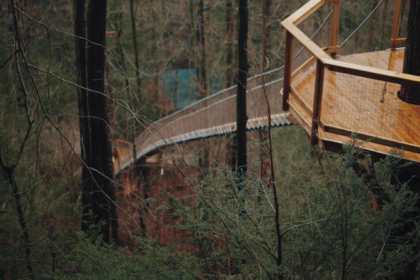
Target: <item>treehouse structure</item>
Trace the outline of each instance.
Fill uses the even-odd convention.
[[[283,94],[283,110],[290,110],[310,136],[312,144],[334,152],[341,150],[342,144],[349,141],[352,133],[356,133],[359,140],[371,140],[361,146],[375,155],[383,156],[392,151],[399,152],[399,156],[410,161],[420,162],[420,106],[406,103],[399,99],[398,93],[403,85],[420,86],[420,77],[403,73],[404,51],[406,28],[407,24],[408,4],[400,0],[390,1],[377,1],[377,5],[361,25],[352,33],[339,45],[340,29],[340,0],[312,0],[282,22],[282,26],[287,30]],[[320,14],[331,13],[326,21],[320,22]],[[318,29],[317,36],[309,37],[314,29]]]

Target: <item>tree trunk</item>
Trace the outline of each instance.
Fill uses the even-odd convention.
[[[125,60],[124,57],[122,42],[121,40],[123,28],[122,17],[123,13],[122,11],[122,7],[120,7],[120,10],[117,15],[117,22],[116,26],[117,34],[117,52],[119,53],[120,57],[119,65],[126,74]],[[128,77],[124,75],[125,80],[125,84],[128,89],[129,85]]]
[[[0,147],[0,167],[4,172],[10,184],[15,204],[18,220],[22,231],[20,237],[25,248],[26,266],[30,279],[35,279],[31,258],[33,253],[32,249],[32,244],[30,240],[29,231],[27,227],[21,200],[20,196],[20,192],[15,179],[15,171],[21,159],[22,153],[30,135],[34,121],[31,121],[29,113],[27,117],[28,125],[25,138],[24,138],[20,147],[20,153],[14,163],[7,165],[4,161],[1,144]],[[15,60],[17,73],[21,78],[19,79],[22,90],[24,92],[26,107],[26,112],[30,112],[29,111],[29,107],[27,99],[28,95],[26,91],[19,65],[21,59],[25,63],[27,57],[25,53],[21,36],[19,32],[20,29],[18,21],[18,15],[15,8],[15,2],[11,0],[10,3],[14,27],[14,39],[20,51],[19,56],[14,52],[13,59]]]
[[[136,31],[136,27],[134,13],[133,0],[130,0],[130,11],[132,28],[133,44],[135,59],[136,74],[137,78],[136,80],[137,82],[137,86],[140,94],[141,90],[141,80],[140,76],[141,74],[139,70],[139,63],[137,46]]]
[[[375,18],[374,16],[371,20],[369,30],[368,46],[368,50],[371,51],[373,51],[374,50],[373,45],[374,45],[375,31],[375,27],[376,23]],[[373,3],[372,10],[378,5],[378,0],[372,0],[372,5]]]
[[[85,163],[82,166],[82,195],[83,217],[82,230],[87,231],[89,227],[89,220],[88,216],[90,211],[89,205],[89,187],[88,180],[84,179],[90,177],[88,158],[90,158],[91,152],[89,142],[89,117],[88,110],[87,91],[84,89],[87,88],[87,75],[86,70],[87,66],[86,55],[86,40],[80,38],[86,38],[86,32],[85,9],[86,0],[74,0],[74,23],[75,43],[76,57],[77,79],[78,83],[81,88],[78,88],[78,94],[79,124],[80,137],[81,153],[81,157]]]
[[[153,66],[153,72],[158,74],[159,70],[158,49],[157,45],[158,41],[157,40],[158,36],[155,27],[158,26],[157,20],[159,16],[155,13],[153,5],[153,0],[150,1],[150,6],[151,10],[150,12],[152,15],[153,20],[152,37],[152,42],[153,46],[151,56],[152,54]],[[159,89],[158,91],[159,83],[159,75],[156,74],[153,81],[154,82],[155,94],[155,103],[158,105],[155,107],[160,107],[159,102]],[[161,116],[162,109],[156,108],[160,110],[160,114]]]
[[[107,105],[104,87],[105,47],[107,0],[90,0],[87,15],[88,19],[87,24],[88,41],[87,52],[87,83],[90,91],[87,96],[88,126],[83,137],[86,138],[85,155],[85,163],[89,168],[89,174],[84,174],[82,179],[84,183],[83,196],[83,206],[89,210],[84,212],[90,214],[84,216],[85,225],[83,230],[88,230],[89,225],[98,225],[104,223],[100,231],[105,242],[110,243],[111,240],[118,244],[118,221],[115,203],[115,194],[113,182],[113,169],[111,157],[111,145],[109,137]]]
[[[12,187],[13,196],[15,201],[15,205],[17,213],[19,224],[22,230],[21,237],[25,247],[26,265],[29,275],[30,279],[36,279],[34,274],[33,269],[31,262],[32,252],[32,245],[29,238],[29,232],[27,227],[25,218],[21,202],[20,193],[19,189],[16,182],[14,174],[15,174],[15,168],[6,168],[2,165],[3,169],[6,174],[10,184]]]
[[[239,9],[238,13],[239,17],[238,40],[238,61],[237,84],[237,113],[237,153],[238,175],[240,179],[240,184],[239,188],[242,188],[245,179],[247,168],[247,143],[246,126],[248,118],[247,115],[246,89],[247,81],[247,74],[249,67],[247,57],[247,48],[248,26],[248,13],[247,0],[239,0]]]
[[[206,80],[207,82],[206,73],[206,62],[205,43],[204,22],[204,13],[203,0],[200,0],[199,5],[199,31],[201,56],[200,65],[200,71],[201,91],[201,95],[198,99],[204,98],[206,96],[207,92],[207,85]]]
[[[405,51],[404,63],[403,72],[409,74],[420,76],[420,19],[420,2],[416,0],[410,0],[410,10],[408,18],[407,35],[407,39]],[[420,105],[420,89],[419,87],[403,85],[400,92],[399,97],[402,101],[413,104]]]
[[[232,72],[233,49],[232,51],[233,44],[233,27],[232,10],[233,12],[232,4],[232,0],[226,0],[226,87],[229,88],[232,84],[233,77]]]
[[[262,50],[262,67],[261,72],[264,72],[267,67],[268,67],[267,58],[268,39],[269,33],[269,29],[267,25],[267,18],[268,18],[270,14],[270,10],[271,0],[263,0],[262,7],[262,12],[263,10],[262,16],[263,20],[262,21],[262,31],[263,35]]]
[[[204,48],[205,55],[204,58],[205,67],[206,75],[206,81],[205,79],[206,86],[205,95],[206,97],[210,95],[211,89],[211,84],[210,65],[211,54],[210,49],[210,12],[209,14],[210,6],[210,0],[207,0],[204,9],[204,25],[205,29],[202,31],[206,32],[206,36],[204,36],[208,39],[205,41]]]

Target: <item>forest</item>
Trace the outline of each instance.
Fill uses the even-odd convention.
[[[420,112],[420,4],[416,0],[8,0],[0,0],[0,279],[343,279],[420,279],[420,168],[420,129],[416,117]],[[349,62],[364,66],[349,66]]]

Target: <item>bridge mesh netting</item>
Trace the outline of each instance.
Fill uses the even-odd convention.
[[[403,102],[397,97],[402,85],[378,79],[362,77],[345,73],[341,73],[325,68],[325,75],[323,81],[323,87],[320,122],[336,133],[346,135],[350,132],[355,132],[367,138],[378,137],[384,145],[403,147],[411,152],[416,150],[414,145],[418,145],[418,126],[415,120],[420,113],[417,106]],[[339,43],[340,49],[339,54],[335,59],[341,61],[386,70],[403,72],[404,50],[403,45],[397,45],[395,50],[391,50],[391,39],[393,31],[396,0],[379,0],[377,1],[356,4],[352,1],[341,1],[340,13]],[[314,99],[316,68],[316,58],[295,39],[292,78],[292,96],[295,106],[311,120]],[[310,26],[312,30],[317,28],[316,22],[320,22],[321,15],[326,14],[332,9],[332,4],[326,4],[297,27],[317,44],[321,48],[330,46],[330,36],[323,36],[323,32],[311,37]],[[408,15],[408,1],[402,1],[398,33],[398,38],[406,38]],[[386,153],[390,148],[372,146]],[[331,26],[331,19],[327,19],[324,26]]]
[[[235,86],[211,95],[149,125],[136,140],[137,159],[157,148],[179,142],[172,139],[176,138],[185,141],[196,138],[201,130],[236,122],[236,86]],[[380,0],[374,5],[369,1],[354,3],[354,1],[342,1],[340,9],[340,23],[339,42],[341,46],[340,55],[387,49],[389,45],[395,4],[395,0]],[[283,112],[281,108],[282,97],[279,93],[283,85],[283,66],[266,73],[250,78],[248,82],[247,105],[248,119],[267,115],[266,95],[271,108],[271,114],[278,114]],[[313,93],[314,85],[307,85],[303,77],[315,71],[314,63],[307,63],[314,56],[295,39],[293,53],[293,71],[299,70],[297,74],[292,77],[292,84],[301,95],[303,95],[301,105],[306,108],[309,115],[313,105]],[[330,47],[332,22],[332,4],[326,4],[298,25],[298,28],[321,48]],[[341,119],[348,124],[348,128],[353,128],[353,123],[358,121],[357,116],[357,110],[351,111],[349,106],[346,111],[340,106],[332,108],[329,104],[322,104],[327,113],[338,117],[325,119],[332,122]],[[118,171],[123,169],[132,163],[132,153],[127,149],[120,156],[116,167]],[[337,87],[345,88],[351,91],[359,85],[351,84],[345,74],[334,76],[337,81]],[[378,103],[382,96],[383,83],[380,85],[381,89],[376,91],[377,83],[365,81],[363,86],[370,88],[377,95],[370,95],[369,98],[374,98]],[[400,34],[405,34],[405,29],[407,18],[406,13],[407,7],[403,7],[402,11]],[[330,92],[332,88],[325,85],[325,94],[338,94]],[[326,77],[330,79],[332,74],[326,71]],[[387,106],[394,106],[388,103]]]
[[[236,85],[203,99],[177,112],[159,120],[153,123],[145,129],[135,141],[137,152],[137,159],[157,148],[173,144],[179,141],[174,139],[175,138],[185,141],[198,138],[200,131],[210,128],[232,123],[236,121]],[[279,93],[283,83],[282,71],[276,70],[271,73],[269,72],[251,79],[247,82],[247,110],[248,118],[250,119],[267,115],[267,106],[266,95],[270,106],[272,115],[282,113],[281,106],[282,97]],[[119,169],[125,168],[133,161],[128,148],[119,158]]]
[[[418,144],[418,127],[414,117],[419,114],[418,107],[401,101],[397,96],[401,88],[401,84],[387,82],[380,80],[336,72],[325,69],[324,89],[322,105],[321,121],[326,125],[340,128],[370,137],[376,137],[400,143],[413,144]],[[390,45],[394,21],[394,14],[396,6],[396,1],[385,1],[378,1],[372,14],[353,36],[343,41],[345,46],[341,47],[339,60],[386,70],[403,72],[404,49],[399,46],[391,52]],[[398,38],[406,38],[409,1],[402,1]],[[412,150],[408,146],[404,146],[406,150]],[[389,144],[393,147],[401,145]],[[384,152],[390,150],[385,148]]]

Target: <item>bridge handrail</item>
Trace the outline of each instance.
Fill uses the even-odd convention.
[[[312,111],[311,140],[312,144],[316,145],[318,141],[317,133],[318,127],[323,125],[320,119],[324,74],[325,68],[331,71],[363,77],[378,80],[406,85],[420,86],[420,77],[394,71],[386,70],[340,61],[334,60],[335,53],[331,53],[331,57],[320,47],[299,29],[298,25],[318,10],[324,5],[328,3],[333,3],[333,13],[331,43],[331,48],[338,48],[338,37],[339,7],[341,0],[311,0],[283,21],[281,23],[287,32],[286,37],[286,50],[284,70],[283,105],[283,111],[289,111],[289,95],[292,91],[291,85],[294,75],[292,64],[294,38],[315,57],[316,63],[316,74],[314,94],[314,99]],[[405,44],[406,38],[398,38],[398,33],[400,21],[401,0],[397,0],[396,5],[393,22],[393,29],[392,36],[390,41],[391,49],[395,49],[397,45]],[[420,152],[420,146],[404,142],[386,139],[386,145],[393,145],[397,144],[408,150]],[[366,138],[378,138],[378,136],[365,134]],[[348,135],[352,132],[344,129],[340,129]],[[302,70],[300,69],[294,71],[297,72]]]

